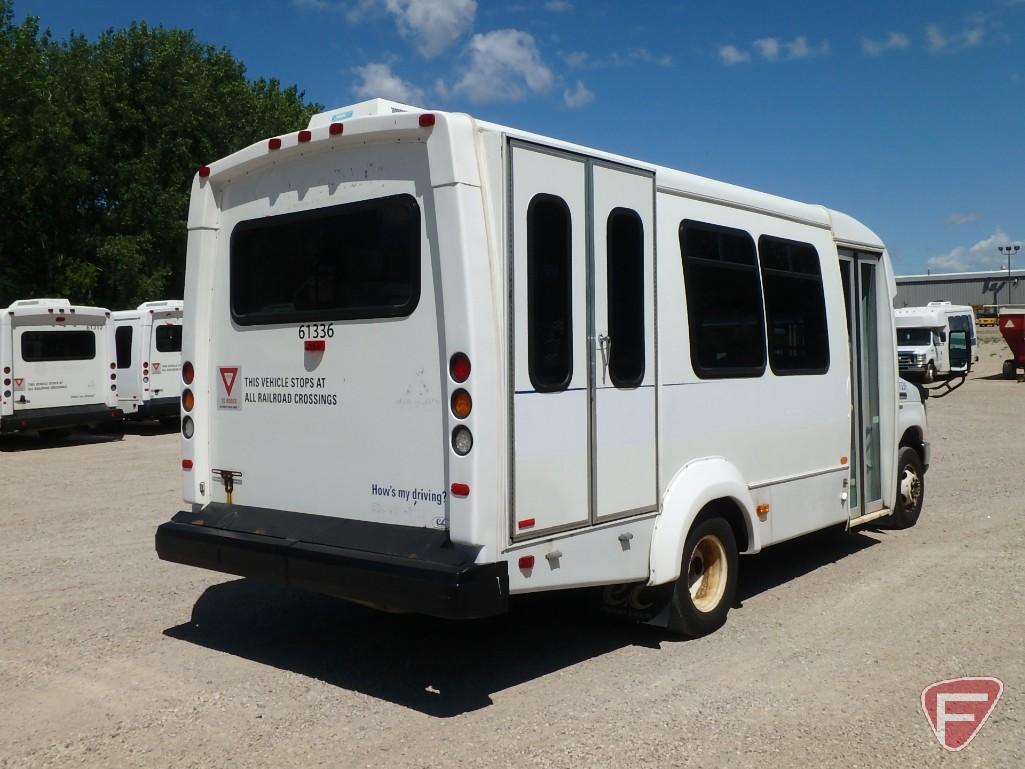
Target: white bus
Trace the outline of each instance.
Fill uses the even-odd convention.
[[[120,421],[122,417],[117,398],[117,375],[114,359],[113,331],[109,311],[103,308],[73,305],[66,299],[32,299],[16,301],[0,314],[0,367],[3,373],[0,394],[0,433],[35,431],[64,434],[74,427],[93,426]]]
[[[119,376],[119,404],[127,417],[137,419],[178,419],[180,409],[182,325],[183,303],[180,299],[144,302],[135,310],[113,312],[115,331],[116,360]]]
[[[954,374],[967,373],[972,362],[978,360],[978,347],[974,309],[969,306],[955,305],[948,301],[934,301],[923,307],[904,307],[894,310],[897,336],[899,369],[901,373],[916,376],[928,383]],[[949,333],[953,330],[962,330],[968,334],[969,348],[969,358],[964,367],[952,366],[949,344]]]
[[[738,557],[815,530],[890,516],[900,526],[912,525],[920,513],[928,453],[923,406],[914,388],[898,389],[892,305],[896,285],[884,245],[870,230],[846,215],[455,114],[375,100],[313,117],[307,129],[258,143],[200,169],[194,181],[189,218],[184,327],[181,462],[185,509],[157,529],[156,548],[160,558],[234,574],[264,578],[378,607],[452,617],[476,617],[503,612],[510,594],[605,585],[606,598],[684,635],[704,635],[724,623],[736,589]]]

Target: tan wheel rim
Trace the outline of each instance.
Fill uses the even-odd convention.
[[[688,567],[688,586],[692,602],[697,610],[705,613],[716,610],[725,592],[728,574],[728,568],[725,548],[719,538],[713,535],[706,535],[699,540],[691,554]]]

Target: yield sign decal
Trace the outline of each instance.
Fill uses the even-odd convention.
[[[992,677],[963,677],[937,682],[925,688],[920,696],[923,710],[936,738],[943,747],[950,751],[959,751],[966,747],[979,731],[993,710],[1002,693],[1003,685],[1000,680]]]
[[[1004,327],[1007,328],[1015,328],[1013,320],[1009,318],[1006,323]]]
[[[221,378],[224,385],[226,394],[230,397],[238,375],[239,367],[220,367],[219,369]]]
[[[22,389],[24,385],[24,377],[20,378],[16,377],[14,380],[15,389]]]

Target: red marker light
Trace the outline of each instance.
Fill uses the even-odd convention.
[[[329,135],[335,136],[343,134],[344,128],[342,123],[338,122],[330,124],[329,129]]]
[[[519,557],[518,564],[519,568],[523,570],[529,570],[534,567],[535,559],[534,555],[528,555]]]
[[[471,371],[471,366],[469,358],[465,353],[457,352],[450,358],[450,374],[453,380],[459,383],[465,382],[469,376]]]
[[[465,497],[469,495],[470,489],[468,484],[462,483],[451,483],[451,492],[454,496]]]
[[[59,316],[55,318],[55,322],[61,323],[65,322],[66,318],[62,316]]]
[[[209,166],[204,165],[199,168],[197,173],[200,178],[208,178],[211,172]]]
[[[518,521],[517,525],[520,530],[534,527],[536,523],[535,518],[528,518]]]
[[[431,127],[435,125],[436,119],[435,114],[426,113],[419,116],[419,127]]]
[[[304,349],[308,352],[324,352],[326,349],[326,344],[325,340],[306,340],[304,343]]]
[[[181,465],[183,470],[191,470],[193,467],[193,460],[189,459],[182,459]]]
[[[273,151],[281,148],[282,144],[282,140],[276,137],[272,138],[268,141],[268,148]]]
[[[298,134],[298,141],[301,143],[305,143],[311,141],[312,137],[311,131],[307,130],[301,130]]]
[[[182,371],[182,379],[187,386],[193,382],[194,374],[194,368],[192,363],[187,361],[183,364]]]

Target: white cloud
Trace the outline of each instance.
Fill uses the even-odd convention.
[[[771,61],[777,60],[780,54],[780,42],[778,38],[772,37],[755,40],[753,44],[761,56],[765,59]]]
[[[947,217],[948,224],[958,226],[977,222],[983,218],[983,214],[980,212],[954,212]]]
[[[477,0],[356,0],[349,8],[347,16],[350,23],[359,23],[366,16],[382,9],[392,16],[401,35],[412,40],[418,51],[426,58],[433,58],[449,47],[472,28],[477,7]],[[303,2],[317,2],[320,0],[299,0]]]
[[[563,98],[566,105],[571,108],[576,108],[584,106],[593,100],[594,94],[586,88],[582,81],[578,80],[575,87],[572,90],[566,89],[563,94]]]
[[[360,77],[360,81],[353,85],[353,91],[357,97],[365,99],[376,98],[384,98],[414,105],[420,105],[424,103],[424,92],[419,88],[401,78],[393,72],[388,64],[382,63],[369,63],[363,66],[354,68],[354,72]]]
[[[951,36],[946,35],[938,24],[930,24],[926,26],[926,37],[927,49],[932,53],[937,53],[958,48],[972,48],[980,46],[983,42],[986,34],[985,19],[976,19],[964,27],[957,33]]]
[[[544,7],[546,11],[557,13],[571,11],[573,8],[573,4],[568,0],[549,0],[545,3]]]
[[[879,56],[887,51],[908,49],[910,42],[908,37],[902,33],[890,32],[883,40],[877,40],[865,37],[861,39],[861,44],[862,50],[865,55],[874,57]]]
[[[559,55],[570,68],[587,68],[591,63],[590,55],[586,52],[582,51],[575,51]]]
[[[929,269],[936,272],[949,272],[996,269],[1005,263],[1005,258],[997,251],[997,247],[1011,242],[1007,234],[998,226],[992,235],[970,246],[958,246],[946,253],[931,257],[928,261]]]
[[[789,42],[785,42],[784,45],[787,50],[787,59],[799,59],[810,58],[818,56],[826,55],[830,49],[828,41],[823,41],[817,46],[810,46],[807,40],[804,36],[798,36]]]
[[[453,93],[464,96],[474,102],[516,101],[525,97],[528,92],[539,93],[550,89],[555,79],[551,70],[544,64],[532,36],[526,32],[514,29],[502,29],[473,36],[467,48],[469,63],[458,82],[451,89]]]
[[[658,54],[642,47],[633,49],[625,53],[614,51],[610,52],[603,58],[597,58],[584,51],[559,52],[559,57],[570,67],[576,69],[597,69],[607,67],[617,67],[626,66],[638,63],[667,67],[672,65],[672,56],[668,54]]]
[[[750,61],[750,54],[737,48],[733,44],[719,47],[718,54],[722,62],[726,65],[730,66]]]

